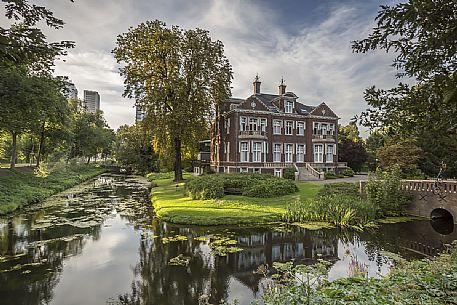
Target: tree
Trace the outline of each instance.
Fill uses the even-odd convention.
[[[351,123],[346,126],[339,125],[338,138],[338,158],[340,162],[347,162],[348,166],[357,172],[361,171],[362,166],[367,159],[367,154],[363,144],[363,140],[361,139],[357,125],[355,123]]]
[[[352,47],[355,52],[365,53],[375,49],[382,49],[396,52],[396,56],[393,62],[393,66],[398,69],[398,77],[410,77],[417,80],[416,84],[412,86],[401,83],[395,88],[385,90],[372,87],[365,91],[365,99],[371,107],[358,118],[360,122],[369,127],[384,127],[391,133],[402,135],[417,135],[425,131],[434,130],[438,133],[451,133],[457,136],[457,76],[456,72],[457,62],[457,2],[453,0],[410,0],[406,3],[400,3],[393,6],[382,6],[376,18],[377,24],[367,38],[362,40],[353,42]]]
[[[423,152],[421,148],[417,146],[416,141],[412,139],[408,138],[409,139],[392,139],[381,148],[380,148],[378,152],[378,156],[380,164],[383,169],[390,169],[394,166],[399,166],[403,173],[410,175],[414,175],[419,166],[420,161],[423,156]]]
[[[117,46],[113,51],[116,60],[124,66],[119,70],[124,79],[125,87],[124,96],[136,99],[136,104],[146,110],[147,114],[146,121],[153,133],[155,150],[162,156],[174,155],[174,163],[175,181],[182,181],[182,149],[183,145],[196,146],[195,135],[207,125],[213,115],[217,103],[226,100],[230,95],[230,84],[232,77],[231,67],[228,60],[225,56],[222,42],[211,40],[208,32],[202,29],[188,30],[183,30],[176,26],[168,28],[164,22],[156,20],[140,24],[135,28],[130,28],[128,32],[117,36]]]
[[[133,126],[124,125],[119,128],[116,133],[116,147],[115,154],[117,162],[132,169],[137,172],[143,174],[157,170],[157,163],[156,165],[157,158],[154,152],[152,142],[152,134],[146,127],[141,124],[137,124]]]

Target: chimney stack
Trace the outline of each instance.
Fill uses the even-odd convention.
[[[284,83],[284,79],[282,77],[281,82],[278,88],[280,89],[278,91],[279,95],[281,95],[285,94],[286,86]]]
[[[257,74],[254,80],[253,84],[253,88],[254,94],[260,94],[260,89],[261,81],[260,83],[259,78],[258,74]]]

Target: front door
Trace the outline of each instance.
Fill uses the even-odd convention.
[[[317,163],[323,163],[323,144],[315,144],[314,147],[314,162]]]

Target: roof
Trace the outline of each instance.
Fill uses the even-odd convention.
[[[239,105],[249,99],[258,99],[267,107],[269,111],[273,112],[278,113],[280,112],[277,106],[273,102],[281,97],[280,95],[273,94],[257,93],[259,94],[254,94],[249,97],[245,99],[235,98],[231,98],[226,101],[226,103]],[[316,106],[305,105],[296,100],[296,106],[298,113],[303,115],[307,115],[317,108]],[[295,99],[298,97],[294,93],[290,92],[286,92],[285,97],[293,98]]]

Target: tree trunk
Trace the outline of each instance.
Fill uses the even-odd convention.
[[[175,156],[174,169],[175,178],[174,180],[175,182],[179,182],[183,180],[182,170],[181,149],[181,139],[175,136],[174,141]]]
[[[10,167],[11,169],[15,168],[17,156],[17,134],[16,132],[12,132],[12,145],[11,160]]]
[[[45,122],[43,122],[41,131],[40,135],[40,139],[39,150],[38,152],[36,166],[38,167],[40,165],[41,157],[43,153],[44,149],[45,127]]]
[[[88,165],[90,162],[91,157],[89,155],[87,162]]]

